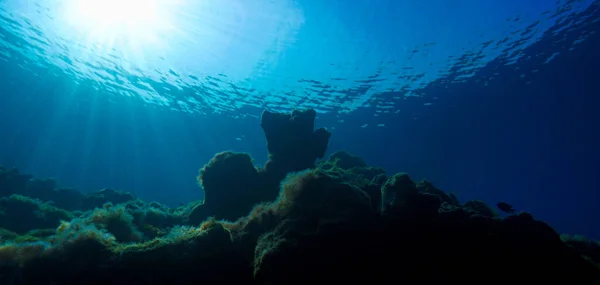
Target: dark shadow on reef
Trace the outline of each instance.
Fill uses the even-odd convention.
[[[289,114],[263,113],[261,124],[267,138],[269,159],[264,167],[256,168],[249,154],[226,151],[218,154],[201,169],[198,178],[205,191],[205,200],[173,209],[155,202],[146,203],[129,194],[107,189],[91,194],[83,194],[71,189],[57,189],[53,180],[40,180],[11,169],[0,168],[0,284],[309,284],[313,283],[422,284],[548,283],[595,284],[599,282],[600,247],[598,243],[579,236],[560,236],[548,225],[523,212],[500,217],[494,210],[478,200],[460,203],[456,196],[438,189],[429,181],[414,182],[405,172],[387,176],[384,169],[368,166],[362,159],[342,151],[315,165],[316,160],[323,157],[331,134],[323,129],[314,130],[315,111],[307,110]],[[502,209],[511,209],[504,202]]]

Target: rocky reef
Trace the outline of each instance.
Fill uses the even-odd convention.
[[[416,182],[406,173],[387,174],[384,169],[369,166],[360,158],[339,150],[320,162],[316,161],[325,155],[331,133],[323,129],[314,130],[316,111],[306,110],[283,114],[264,112],[260,121],[267,140],[269,159],[264,167],[255,167],[251,155],[229,151],[216,154],[199,172],[198,180],[205,192],[205,200],[171,209],[156,202],[145,202],[130,194],[110,189],[84,194],[72,189],[60,189],[51,179],[37,179],[13,169],[0,168],[0,284],[306,284],[310,283],[427,284],[474,284],[519,282],[585,284],[600,284],[600,243],[578,236],[561,236],[548,225],[523,212],[501,216],[481,201],[460,202],[455,195],[438,189],[429,181]]]

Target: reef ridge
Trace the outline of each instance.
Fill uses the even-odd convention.
[[[563,236],[525,211],[501,215],[481,201],[460,202],[455,194],[442,191],[428,181],[415,181],[406,173],[387,174],[384,169],[370,166],[362,159],[344,151],[335,152],[323,161],[332,134],[324,129],[315,129],[316,111],[300,110],[287,114],[263,112],[260,124],[266,136],[269,158],[264,167],[256,167],[250,154],[225,151],[217,154],[200,169],[197,179],[205,192],[205,199],[174,208],[155,202],[146,202],[129,193],[108,189],[92,193],[60,188],[53,179],[38,179],[14,169],[0,167],[0,284],[305,284],[309,283],[428,284],[474,284],[520,282],[586,284],[600,284],[600,243],[578,236]]]

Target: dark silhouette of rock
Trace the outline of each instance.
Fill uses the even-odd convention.
[[[89,209],[100,208],[106,203],[110,202],[114,204],[120,204],[135,200],[137,197],[131,193],[125,192],[120,191],[108,188],[106,188],[99,191],[86,194],[83,198],[81,202],[82,204],[81,208],[85,209]]]
[[[267,194],[262,187],[263,183],[258,173],[249,154],[226,151],[218,154],[207,164],[201,169],[198,179],[204,190],[205,194],[205,202],[201,204],[197,204],[192,211],[189,221],[193,224],[198,224],[210,216],[220,219],[234,220],[240,217],[247,215],[254,205],[260,202],[270,200],[277,195],[276,191]]]
[[[327,148],[331,134],[324,129],[314,130],[316,113],[313,109],[302,111],[294,111],[290,114],[276,113],[264,111],[261,120],[261,125],[266,135],[269,158],[264,168],[256,169],[253,164],[251,156],[247,154],[228,151],[217,154],[214,158],[201,169],[198,180],[205,191],[205,199],[203,203],[196,203],[189,211],[189,216],[188,220],[190,224],[198,224],[211,215],[219,219],[234,220],[247,214],[256,203],[273,200],[279,191],[279,183],[289,173],[314,167],[316,159],[323,157]]]
[[[285,172],[312,164],[321,152],[303,151],[316,155],[299,162],[283,163],[284,158],[293,159],[300,141],[315,143],[308,150],[321,148],[324,141],[308,139],[311,119],[299,116],[293,128],[304,135],[292,139],[272,138],[274,153],[271,163],[285,167],[274,172],[255,168],[249,155],[230,152],[219,153],[200,171],[199,180],[206,192],[206,203],[195,202],[172,210],[157,203],[144,203],[133,196],[109,189],[85,196],[91,206],[106,200],[125,202],[116,206],[107,202],[100,208],[75,215],[46,203],[18,195],[0,199],[0,222],[11,229],[0,230],[0,284],[304,284],[321,283],[344,284],[439,284],[526,283],[599,284],[599,243],[579,238],[560,237],[550,226],[526,213],[497,217],[483,202],[471,201],[461,205],[455,196],[444,192],[426,181],[415,183],[405,172],[388,176],[380,169],[370,167],[346,154],[336,155],[314,168],[289,174]],[[50,214],[50,225],[64,219],[52,234],[46,230],[28,231],[33,226],[47,227],[43,213]],[[0,184],[24,187],[32,177],[12,179],[0,176]],[[186,218],[191,225],[173,224]],[[216,220],[209,215],[227,218],[231,221]],[[49,188],[49,183],[39,183],[41,189]],[[291,143],[290,148],[282,147],[282,143]],[[29,223],[22,227],[19,222]]]
[[[266,136],[269,159],[265,167],[270,176],[275,180],[282,179],[288,173],[302,170],[314,167],[315,160],[324,156],[328,145],[331,133],[322,128],[314,130],[316,111],[312,109],[301,111],[295,110],[290,114],[276,113],[264,111],[261,118],[261,126]]]

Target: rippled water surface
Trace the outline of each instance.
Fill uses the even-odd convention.
[[[125,0],[44,0],[30,1],[2,0],[0,4],[0,62],[10,62],[40,78],[66,73],[79,83],[91,84],[109,96],[131,96],[147,102],[186,112],[210,113],[214,112],[234,114],[237,109],[249,106],[286,111],[293,108],[312,107],[321,112],[350,112],[361,107],[372,107],[377,115],[394,115],[394,105],[408,96],[424,96],[418,90],[434,80],[444,76],[449,83],[463,80],[492,59],[503,57],[512,65],[522,57],[521,51],[534,42],[550,27],[563,21],[561,30],[585,21],[584,17],[572,17],[593,3],[593,1],[533,1],[483,1],[468,0],[460,1],[433,0],[419,1],[376,1],[206,0],[157,0],[147,1]],[[579,40],[565,44],[575,49],[577,44],[585,40],[585,34]],[[534,70],[528,70],[522,76],[524,81]],[[544,54],[549,62],[556,54]]]

